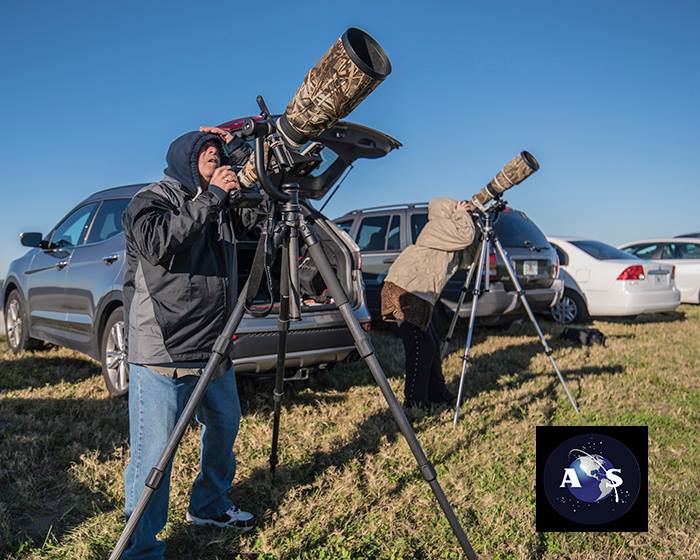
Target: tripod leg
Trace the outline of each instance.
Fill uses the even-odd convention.
[[[300,302],[299,258],[299,246],[298,231],[294,226],[289,229],[289,240],[287,261],[282,262],[288,262],[287,270],[289,281],[289,311],[290,319],[296,321],[301,319]]]
[[[172,460],[177,448],[207,389],[212,377],[217,370],[222,361],[229,353],[231,345],[231,338],[238,327],[245,311],[245,299],[248,283],[247,282],[240,294],[233,311],[229,317],[222,333],[215,342],[212,353],[175,426],[156,465],[151,469],[144,488],[134,509],[128,520],[122,533],[108,560],[116,560],[120,559],[130,540],[136,527],[149,503],[152,495],[161,483],[168,464]]]
[[[440,347],[440,357],[444,359],[448,347],[454,333],[459,316],[460,311],[472,280],[474,271],[476,267],[476,261],[469,268],[468,274],[465,283],[461,289],[456,308],[454,312],[448,332]]]
[[[567,384],[553,357],[553,352],[547,343],[538,323],[532,311],[526,298],[525,293],[519,282],[508,258],[498,238],[495,238],[494,243],[499,254],[506,267],[508,274],[516,289],[518,295],[525,310],[537,333],[545,352],[551,363],[564,389],[566,394],[574,409],[578,413],[580,412],[577,404],[569,389]]]
[[[398,426],[417,462],[419,470],[438,500],[439,504],[463,550],[469,560],[475,560],[477,557],[438,481],[436,471],[427,458],[402,408],[388,382],[381,365],[378,360],[368,336],[362,329],[353,312],[347,296],[331,267],[315,234],[303,220],[299,227],[303,242],[307,245],[310,254],[354,339],[359,355],[364,359],[383,395]]]
[[[467,337],[457,398],[457,402],[455,408],[455,414],[453,422],[454,427],[456,427],[459,419],[459,414],[462,402],[463,394],[463,390],[466,373],[469,363],[469,354],[471,346],[477,312],[478,301],[481,290],[481,286],[483,279],[484,266],[489,253],[489,241],[487,237],[483,237],[481,245],[472,302],[471,313],[469,319]]]
[[[275,386],[273,392],[274,411],[271,450],[269,460],[270,472],[274,475],[278,461],[277,453],[282,399],[284,394],[284,379],[287,345],[287,336],[289,328],[290,302],[289,257],[290,252],[288,239],[285,239],[282,249],[280,289],[280,308],[278,320],[278,347],[276,377]]]

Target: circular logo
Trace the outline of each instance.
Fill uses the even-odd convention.
[[[545,463],[543,485],[548,500],[554,509],[564,517],[575,522],[591,525],[602,524],[615,520],[626,513],[632,506],[639,495],[641,483],[641,474],[639,466],[633,454],[626,446],[616,439],[602,434],[590,433],[573,437],[560,444],[551,454]]]

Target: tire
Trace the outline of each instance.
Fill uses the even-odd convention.
[[[119,307],[111,313],[104,327],[100,347],[100,352],[103,376],[106,388],[110,395],[116,397],[125,395],[128,391],[128,365],[126,351],[126,342],[123,307]]]
[[[562,298],[556,305],[552,307],[550,312],[552,317],[555,322],[565,325],[577,323],[587,323],[590,319],[586,305],[582,297],[576,292],[570,289],[565,288]]]
[[[17,290],[13,290],[9,295],[6,302],[4,310],[5,326],[7,338],[8,346],[14,354],[18,354],[24,351],[32,351],[41,350],[44,346],[43,341],[29,337],[29,325],[22,300]]]

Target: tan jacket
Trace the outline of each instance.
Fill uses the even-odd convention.
[[[475,237],[475,228],[470,215],[465,212],[453,212],[458,201],[448,198],[434,198],[429,202],[428,222],[413,245],[408,246],[398,257],[389,270],[384,282],[390,282],[406,291],[423,299],[434,305],[449,279],[459,267],[467,268],[473,259],[473,250],[468,250]]]

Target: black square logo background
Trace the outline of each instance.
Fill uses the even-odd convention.
[[[554,531],[585,531],[589,532],[628,531],[648,531],[648,427],[641,426],[537,426],[536,431],[536,528],[537,532]],[[616,519],[599,524],[581,523],[565,517],[554,509],[545,492],[544,485],[545,464],[554,451],[568,439],[588,434],[600,434],[616,439],[630,450],[639,465],[640,475],[639,494],[629,510]]]

